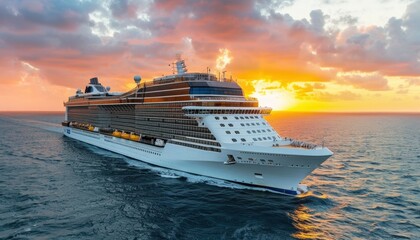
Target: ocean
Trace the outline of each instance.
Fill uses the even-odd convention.
[[[303,181],[311,190],[306,196],[296,198],[267,192],[251,190],[243,186],[219,180],[182,173],[156,167],[67,138],[61,132],[62,113],[0,113],[0,239],[215,239],[420,239],[420,114],[383,114],[275,113],[266,118],[280,135],[325,145],[335,154]]]

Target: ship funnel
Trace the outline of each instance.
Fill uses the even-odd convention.
[[[95,85],[99,84],[98,78],[96,77],[94,77],[90,79],[90,84],[94,84]]]
[[[137,76],[134,76],[134,80],[137,85],[141,82],[141,77],[139,75],[135,75]]]

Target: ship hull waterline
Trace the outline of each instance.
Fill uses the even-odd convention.
[[[260,190],[292,196],[297,196],[308,192],[307,187],[299,183],[323,162],[330,157],[330,155],[311,157],[297,156],[301,165],[295,164],[296,167],[280,166],[267,166],[255,164],[245,164],[239,163],[226,165],[224,159],[227,154],[235,154],[235,151],[228,149],[224,149],[220,152],[212,152],[189,148],[169,143],[162,147],[145,144],[103,134],[69,127],[64,127],[64,135],[70,138],[119,154],[123,155],[142,162],[164,168],[171,169],[191,174],[213,178],[231,182],[246,186],[252,189]],[[307,168],[302,168],[306,162],[310,163]],[[291,161],[296,161],[296,159],[291,159]]]

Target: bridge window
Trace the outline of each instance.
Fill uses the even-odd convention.
[[[243,94],[242,89],[238,88],[233,88],[213,87],[191,87],[189,93],[192,94],[205,94],[224,95],[231,95],[242,96]]]

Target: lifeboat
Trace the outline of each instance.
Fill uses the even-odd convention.
[[[95,127],[91,125],[89,125],[88,128],[89,131],[94,131]]]
[[[112,136],[117,137],[121,137],[122,134],[123,133],[117,130],[115,130],[112,134]]]
[[[130,136],[130,140],[135,141],[140,141],[140,136],[134,133],[131,133]]]
[[[128,133],[122,132],[121,134],[121,138],[128,139],[130,139],[130,134]]]

